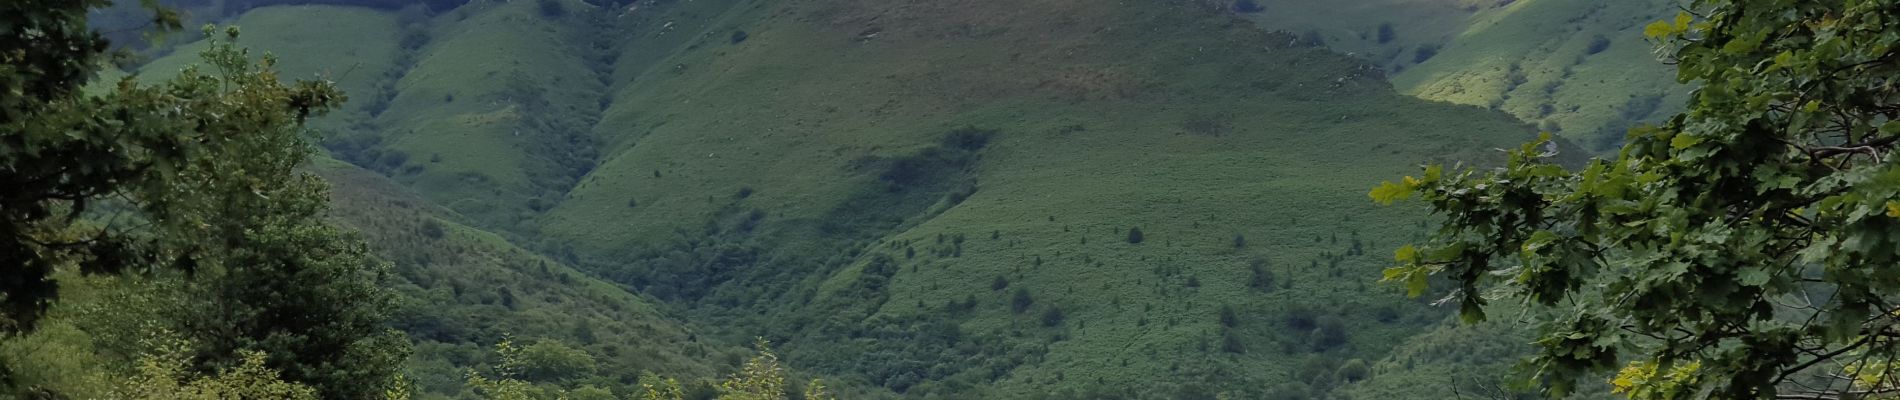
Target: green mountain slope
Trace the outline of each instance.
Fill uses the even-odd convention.
[[[435,25],[411,15],[356,7],[299,5],[258,8],[231,21],[243,29],[242,43],[258,52],[271,51],[285,79],[332,79],[353,97],[345,108],[311,122],[314,129],[327,137],[335,153],[381,173],[331,160],[313,167],[331,183],[336,220],[362,232],[378,256],[393,263],[402,305],[392,324],[408,333],[417,346],[409,371],[425,398],[466,397],[463,382],[467,369],[493,363],[491,346],[508,335],[525,344],[558,339],[593,356],[600,372],[584,384],[630,393],[639,374],[649,372],[689,378],[710,378],[744,354],[742,348],[725,343],[701,342],[695,333],[642,297],[525,249],[493,233],[463,225],[480,220],[460,213],[396,180],[407,178],[412,184],[424,178],[412,167],[427,161],[386,162],[388,155],[404,148],[400,142],[385,145],[381,137],[398,137],[382,122],[396,107],[408,107],[392,86],[416,61],[418,39],[400,40]],[[154,60],[138,69],[142,80],[161,80],[197,61],[192,55],[199,44],[186,44],[170,56]],[[451,110],[429,109],[448,119],[462,117]]]
[[[1655,0],[1582,1],[1574,0],[1473,1],[1469,0],[1359,0],[1323,3],[1289,0],[1261,0],[1262,12],[1244,14],[1270,28],[1301,32],[1332,47],[1381,64],[1394,73],[1392,81],[1399,91],[1427,99],[1499,109],[1548,131],[1561,133],[1596,151],[1612,149],[1629,126],[1667,116],[1686,99],[1686,90],[1674,82],[1672,68],[1657,61],[1641,35],[1641,26],[1675,13],[1674,2]]]
[[[455,223],[455,214],[374,173],[336,162],[317,168],[332,184],[337,219],[363,233],[377,255],[393,262],[402,304],[392,323],[417,343],[409,374],[426,395],[463,394],[463,380],[468,368],[492,362],[490,346],[508,336],[527,343],[556,339],[586,351],[594,357],[599,374],[591,384],[629,394],[640,373],[648,372],[687,377],[713,377],[716,360],[736,359],[742,350],[725,344],[699,342],[692,330],[685,328],[644,299],[554,261],[516,247],[497,235]]]
[[[1180,2],[1095,3],[883,2],[734,3],[723,11],[706,1],[648,8],[621,21],[636,43],[673,40],[677,47],[623,49],[616,90],[595,131],[604,146],[600,164],[542,220],[542,231],[574,247],[591,270],[685,304],[735,337],[762,334],[782,340],[793,363],[911,396],[1027,396],[1075,390],[1309,395],[1334,388],[1333,369],[1351,359],[1377,357],[1434,315],[1371,284],[1384,255],[1365,253],[1412,230],[1400,212],[1374,209],[1364,199],[1365,184],[1434,156],[1480,160],[1526,137],[1530,129],[1499,113],[1423,102],[1393,93],[1375,69],[1321,50],[1283,46],[1287,41],[1211,10]],[[982,146],[944,137],[967,127],[991,132]],[[1250,287],[1257,262],[1267,284]],[[1018,308],[1012,298],[1019,289],[1033,300]],[[1132,226],[1144,231],[1142,243],[1128,243]],[[1219,318],[1222,307],[1237,310],[1230,324]]]
[[[1364,189],[1430,158],[1487,163],[1534,131],[1512,116],[1484,108],[1424,101],[1393,90],[1379,65],[1305,45],[1198,2],[957,1],[953,2],[695,0],[594,7],[578,1],[480,1],[433,15],[332,7],[266,7],[245,14],[246,44],[277,50],[287,75],[326,71],[343,59],[363,70],[335,75],[358,102],[322,123],[331,153],[376,174],[335,166],[343,217],[375,237],[403,275],[414,309],[398,323],[424,341],[415,369],[434,393],[451,394],[455,369],[481,362],[479,346],[505,331],[580,342],[581,324],[625,335],[585,344],[619,385],[642,369],[703,376],[734,345],[762,336],[779,344],[792,367],[830,377],[856,398],[1206,397],[1223,391],[1238,398],[1307,398],[1349,393],[1401,344],[1441,321],[1443,313],[1373,283],[1389,245],[1417,234],[1416,214],[1370,205]],[[695,336],[663,316],[671,312],[707,331]],[[347,38],[361,47],[300,42],[308,38]],[[143,71],[173,70],[185,60],[157,60]],[[667,302],[662,313],[621,286]]]

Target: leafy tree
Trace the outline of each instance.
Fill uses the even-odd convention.
[[[787,373],[766,341],[759,339],[754,346],[759,353],[744,364],[739,371],[719,383],[719,400],[787,400]],[[640,379],[644,391],[639,400],[681,400],[686,396],[678,381],[670,378],[664,379],[648,374]],[[821,380],[815,379],[807,383],[802,393],[805,400],[833,400],[837,398]]]
[[[577,379],[593,375],[597,368],[595,360],[583,350],[577,349],[557,340],[542,340],[521,350],[518,354],[520,365],[519,373],[523,378],[533,381],[561,381]]]
[[[112,398],[130,400],[204,400],[249,399],[316,400],[316,392],[310,387],[282,380],[276,371],[265,366],[266,353],[247,351],[242,354],[243,363],[212,376],[200,376],[187,372],[189,364],[185,342],[179,341],[164,347],[161,354],[148,355],[136,365],[137,375],[112,394]]]
[[[343,98],[328,82],[302,82],[285,87],[270,68],[274,61],[270,55],[255,63],[235,43],[238,29],[229,27],[220,39],[206,26],[206,35],[214,36],[201,56],[214,74],[187,69],[164,88],[164,94],[196,100],[189,107],[201,113],[186,120],[203,136],[205,156],[188,158],[167,173],[179,175],[166,186],[145,189],[155,227],[151,233],[176,260],[197,272],[179,286],[184,306],[170,313],[181,332],[196,341],[200,368],[227,368],[241,363],[244,352],[264,352],[288,380],[309,384],[324,398],[377,398],[407,355],[407,339],[383,326],[393,305],[390,291],[378,285],[389,266],[370,258],[363,240],[327,224],[328,188],[318,176],[301,171],[315,151],[306,141],[299,123]]]
[[[1446,299],[1459,303],[1466,321],[1484,320],[1488,299],[1519,300],[1548,308],[1539,325],[1538,354],[1526,363],[1553,396],[1570,392],[1577,380],[1623,367],[1613,385],[1633,398],[1857,398],[1900,390],[1888,368],[1900,353],[1900,233],[1900,167],[1893,154],[1900,137],[1900,24],[1894,24],[1900,1],[1780,2],[1745,0],[1702,0],[1672,20],[1648,25],[1645,35],[1662,40],[1684,83],[1699,83],[1687,111],[1658,126],[1636,128],[1615,158],[1594,160],[1572,172],[1552,163],[1545,138],[1513,151],[1503,167],[1487,171],[1427,166],[1422,176],[1383,184],[1370,194],[1383,203],[1417,195],[1446,222],[1427,244],[1401,247],[1385,279],[1403,283],[1414,297],[1431,290],[1430,277],[1445,277],[1453,286]]]
[[[1127,239],[1128,243],[1134,244],[1138,244],[1142,242],[1144,238],[1143,234],[1139,227],[1134,227],[1129,229]]]
[[[510,338],[505,338],[494,346],[500,359],[493,369],[495,377],[491,378],[471,369],[466,373],[466,384],[478,395],[489,400],[529,400],[545,398],[543,391],[521,378],[524,363],[521,348],[515,346]]]
[[[30,331],[57,294],[57,284],[50,278],[54,267],[77,262],[85,272],[116,272],[135,265],[148,266],[158,258],[147,241],[121,234],[120,225],[87,224],[79,218],[97,201],[121,196],[134,199],[134,206],[162,212],[164,205],[150,201],[153,190],[181,177],[174,172],[191,156],[219,147],[196,140],[203,136],[185,123],[192,116],[204,116],[191,99],[123,84],[112,92],[94,97],[81,90],[110,58],[105,37],[85,24],[89,10],[107,7],[107,0],[17,0],[0,4],[0,75],[0,188],[0,242],[0,332]],[[144,5],[157,11],[154,24],[161,29],[177,29],[180,16],[158,7],[154,0],[146,0]]]
[[[153,310],[191,341],[190,368],[201,371],[243,369],[254,353],[263,353],[266,366],[330,399],[380,397],[406,350],[406,340],[382,327],[389,297],[375,282],[385,266],[370,260],[361,241],[326,224],[327,189],[316,176],[301,171],[313,154],[303,135],[302,122],[345,100],[330,82],[281,83],[268,54],[255,63],[246,51],[235,46],[236,27],[214,36],[202,54],[208,73],[191,67],[161,86],[144,86],[129,77],[108,87],[82,91],[106,59],[106,42],[84,24],[87,10],[107,6],[107,1],[23,1],[0,3],[0,111],[0,185],[0,251],[0,331],[29,331],[58,293],[50,271],[70,265],[90,274],[134,269],[160,276],[171,269],[193,272],[176,286],[179,306]],[[178,15],[146,0],[160,29],[177,28]]]

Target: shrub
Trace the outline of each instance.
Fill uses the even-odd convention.
[[[1376,37],[1377,43],[1384,44],[1391,42],[1395,37],[1395,32],[1391,23],[1387,22],[1388,23],[1383,23],[1377,28]]]
[[[994,278],[991,287],[993,291],[999,291],[1007,288],[1009,284],[1008,280],[1002,275],[999,275]]]
[[[1326,46],[1326,37],[1319,34],[1319,30],[1315,29],[1316,30],[1309,30],[1304,33],[1300,34],[1300,44],[1309,47],[1321,47]]]
[[[1139,227],[1134,227],[1129,229],[1127,239],[1128,243],[1134,244],[1138,244],[1142,242],[1144,238],[1143,234]]]
[[[1612,43],[1606,36],[1600,35],[1595,35],[1591,40],[1586,50],[1587,54],[1594,55],[1605,51],[1610,47]]]
[[[440,222],[433,219],[426,219],[421,226],[420,231],[422,235],[431,239],[442,239],[445,235],[445,231],[444,227]]]
[[[1218,313],[1221,326],[1231,328],[1238,326],[1238,318],[1237,313],[1231,305],[1223,304],[1220,308]]]
[[[1414,63],[1422,63],[1434,57],[1441,48],[1435,44],[1421,44],[1415,49],[1414,56]]]
[[[1012,297],[1011,304],[1011,310],[1015,313],[1021,313],[1029,309],[1034,301],[1029,291],[1025,288],[1019,288]]]
[[[1223,329],[1222,340],[1222,350],[1229,353],[1240,354],[1245,354],[1247,349],[1241,336],[1235,329]]]
[[[399,150],[389,150],[384,152],[378,161],[385,170],[394,170],[407,163],[409,157],[407,153]]]
[[[749,34],[745,31],[741,30],[735,30],[730,36],[730,42],[733,44],[738,44],[745,41],[749,38]]]
[[[1244,248],[1246,245],[1246,240],[1243,234],[1236,233],[1233,238],[1233,246],[1236,248]]]
[[[1335,374],[1338,379],[1349,383],[1361,381],[1369,377],[1370,372],[1366,362],[1361,359],[1351,359],[1344,363]]]
[[[1287,311],[1285,317],[1285,323],[1289,330],[1305,332],[1312,330],[1316,327],[1317,319],[1315,312],[1309,308],[1302,306],[1297,306]]]
[[[1235,12],[1248,13],[1256,13],[1264,11],[1264,7],[1260,5],[1254,0],[1236,0],[1232,7]]]
[[[567,13],[566,5],[560,0],[538,0],[537,8],[542,16],[550,18],[559,18],[564,17]]]
[[[1313,343],[1315,350],[1324,351],[1336,348],[1347,343],[1349,332],[1343,320],[1333,316],[1325,316],[1317,320],[1317,326],[1313,332]]]
[[[1065,318],[1065,316],[1059,308],[1051,305],[1043,314],[1040,319],[1044,327],[1055,327],[1061,325]]]
[[[577,379],[593,375],[597,368],[596,361],[584,351],[557,340],[542,340],[534,344],[521,349],[519,353],[521,373],[524,378],[533,381],[547,382]]]
[[[1273,277],[1267,266],[1267,260],[1260,258],[1256,258],[1250,265],[1250,269],[1252,274],[1248,282],[1249,287],[1263,291],[1271,290]]]

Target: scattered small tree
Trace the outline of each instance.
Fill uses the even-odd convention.
[[[1440,51],[1440,46],[1436,44],[1431,44],[1421,44],[1415,47],[1413,63],[1422,63],[1434,57]]]
[[[1034,301],[1031,295],[1027,289],[1019,287],[1012,296],[1011,307],[1012,312],[1019,314],[1029,309],[1033,305]]]
[[[1248,282],[1248,287],[1263,291],[1272,290],[1273,276],[1268,267],[1266,259],[1260,257],[1249,264],[1251,275]]]
[[[1128,230],[1127,239],[1128,243],[1135,244],[1143,243],[1144,238],[1143,233],[1139,227],[1133,227]]]
[[[1226,352],[1236,354],[1245,354],[1248,350],[1242,337],[1235,329],[1228,328],[1222,330],[1222,342],[1221,349]]]
[[[1605,51],[1610,47],[1612,43],[1610,39],[1603,35],[1595,35],[1590,40],[1586,49],[1587,54],[1593,55]]]
[[[1256,0],[1236,0],[1232,7],[1233,11],[1244,13],[1256,13],[1264,11],[1264,7],[1258,4]]]

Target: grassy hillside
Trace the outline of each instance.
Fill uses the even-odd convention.
[[[582,383],[630,394],[639,375],[648,372],[691,378],[715,377],[715,368],[732,368],[744,353],[741,347],[699,341],[692,329],[685,328],[645,299],[562,264],[516,247],[495,234],[455,223],[455,214],[374,173],[335,161],[316,168],[333,186],[333,207],[337,220],[362,232],[376,254],[392,262],[402,306],[392,322],[416,343],[408,374],[425,394],[432,396],[464,395],[463,381],[467,369],[494,362],[491,347],[508,335],[523,344],[555,339],[592,354],[599,374]]]
[[[1385,247],[1417,229],[1401,212],[1373,208],[1363,199],[1366,184],[1435,157],[1483,160],[1532,131],[1503,114],[1421,101],[1392,92],[1375,68],[1319,49],[1302,48],[1215,11],[1180,2],[789,2],[697,2],[651,6],[619,20],[632,37],[617,66],[614,96],[594,130],[603,147],[601,162],[542,220],[542,231],[575,248],[590,269],[691,307],[691,313],[740,337],[761,334],[781,340],[792,362],[909,396],[1028,396],[1072,390],[1188,394],[1230,391],[1242,396],[1315,396],[1341,384],[1333,372],[1352,359],[1376,359],[1438,314],[1394,297],[1372,283]],[[954,136],[959,132],[988,136],[979,146]],[[1144,233],[1140,244],[1127,239],[1135,226]],[[1016,291],[1031,299],[1018,308]]]
[[[259,8],[232,20],[244,31],[240,42],[257,53],[272,52],[285,79],[332,79],[352,97],[344,108],[312,122],[337,157],[354,160],[360,167],[330,160],[314,168],[332,183],[336,220],[362,232],[378,256],[392,262],[397,276],[391,281],[404,302],[393,323],[417,343],[409,372],[427,398],[468,396],[462,384],[467,369],[493,362],[490,346],[509,335],[525,345],[555,339],[593,355],[600,373],[586,382],[571,382],[629,393],[640,373],[651,372],[686,378],[709,378],[740,360],[744,350],[726,343],[700,342],[697,335],[646,299],[515,245],[496,233],[463,225],[483,221],[441,204],[449,204],[421,194],[395,179],[404,179],[416,186],[427,177],[414,167],[430,160],[385,162],[404,148],[401,142],[385,143],[383,137],[401,138],[391,130],[412,118],[390,111],[420,108],[449,119],[461,117],[455,110],[408,105],[396,92],[414,96],[422,92],[399,89],[398,83],[413,67],[424,73],[437,73],[431,57],[421,57],[433,29],[440,27],[427,16],[354,7],[297,5]],[[187,44],[171,55],[148,62],[139,69],[141,80],[161,80],[194,63],[199,44]],[[476,87],[465,85],[454,88],[474,98],[501,96],[476,92]]]
[[[324,119],[320,125],[327,130],[347,128],[350,123],[360,122],[360,117],[374,103],[380,76],[396,67],[400,54],[397,38],[401,31],[396,14],[361,8],[330,6],[286,6],[267,8],[244,14],[228,23],[242,28],[241,42],[259,56],[268,52],[278,57],[276,67],[284,79],[321,79],[333,81],[351,97],[336,118]],[[181,69],[197,63],[197,54],[204,48],[202,43],[180,45],[167,56],[156,59],[136,68],[143,81],[154,82],[168,79]]]
[[[1426,99],[1498,109],[1536,125],[1543,130],[1561,133],[1597,152],[1615,148],[1627,127],[1669,115],[1686,100],[1686,91],[1674,82],[1672,69],[1656,60],[1640,33],[1643,24],[1674,14],[1673,2],[1654,0],[1577,1],[1573,0],[1477,1],[1461,0],[1360,0],[1321,3],[1289,0],[1260,0],[1261,12],[1244,14],[1268,27],[1292,31],[1385,66],[1399,91]]]
[[[413,307],[398,323],[425,341],[414,368],[435,394],[458,391],[452,371],[483,361],[480,345],[504,331],[576,341],[601,358],[607,385],[647,369],[702,376],[755,336],[778,342],[792,367],[831,377],[856,398],[1034,398],[1038,397],[1299,398],[1351,395],[1392,369],[1381,366],[1444,314],[1373,283],[1391,245],[1422,230],[1414,213],[1370,205],[1365,189],[1430,159],[1489,162],[1535,130],[1504,112],[1417,99],[1392,89],[1380,65],[1305,44],[1300,35],[1270,33],[1201,2],[965,1],[948,2],[695,0],[649,1],[601,9],[579,1],[480,1],[434,15],[333,7],[266,7],[245,14],[247,45],[277,49],[286,71],[306,75],[348,59],[366,72],[334,75],[358,102],[322,123],[331,153],[364,169],[332,166],[344,219],[366,231],[397,264]],[[698,335],[667,321],[667,313],[707,328]],[[176,60],[158,60],[143,71],[175,70]]]

